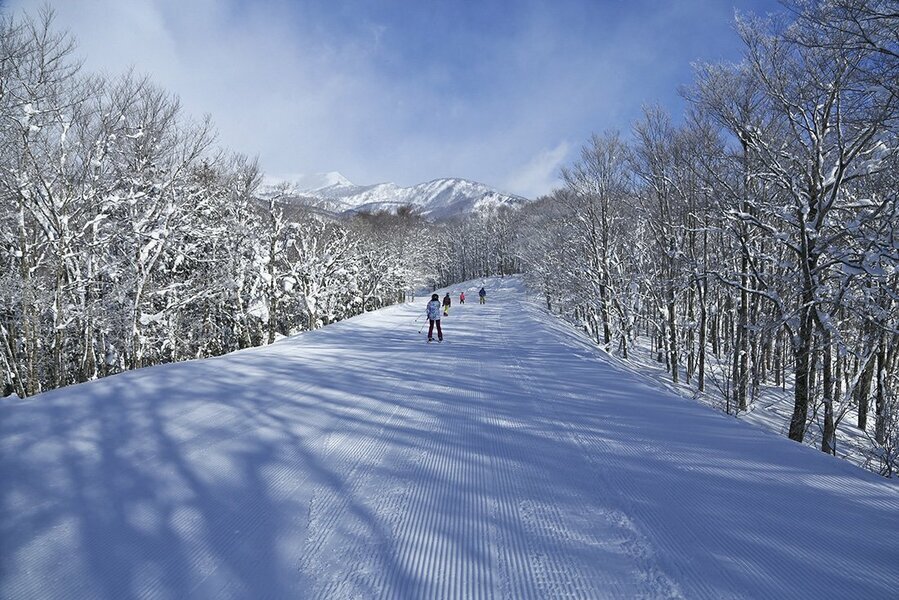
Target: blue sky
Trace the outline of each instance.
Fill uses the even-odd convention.
[[[614,128],[627,133],[644,104],[659,103],[677,116],[684,108],[676,88],[690,82],[692,61],[739,60],[741,47],[733,26],[734,10],[764,13],[780,9],[776,0],[491,1],[487,0],[352,1],[212,0],[6,0],[6,10],[29,10],[47,3],[57,11],[57,24],[75,34],[87,70],[117,74],[132,66],[180,97],[186,110],[193,115],[211,114],[227,147],[258,157],[266,172],[273,175],[338,171],[359,185],[391,180],[404,186],[440,177],[468,177],[530,198],[549,191],[556,182],[559,168],[571,160],[591,133]]]

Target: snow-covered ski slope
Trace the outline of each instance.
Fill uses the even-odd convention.
[[[427,344],[414,319],[423,311],[425,298],[255,349],[218,358],[146,369],[0,406],[0,597],[9,599],[244,598],[895,598],[899,585],[899,490],[889,481],[656,388],[608,360],[526,298],[518,281],[488,281],[488,305],[477,305],[478,282],[466,286],[469,303],[458,307],[456,287],[443,345]]]

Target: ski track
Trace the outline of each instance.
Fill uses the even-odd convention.
[[[540,589],[541,595],[552,594],[558,590],[567,588],[570,597],[590,597],[598,590],[611,597],[681,598],[676,585],[661,571],[653,559],[651,548],[622,511],[600,505],[612,498],[618,501],[617,506],[622,506],[621,496],[610,483],[595,459],[596,449],[579,437],[576,416],[548,410],[560,405],[553,393],[546,390],[539,379],[530,374],[539,370],[539,362],[525,363],[534,340],[512,339],[510,334],[502,332],[505,348],[516,348],[520,350],[508,353],[505,368],[515,373],[514,377],[522,388],[522,396],[529,399],[530,413],[541,421],[549,424],[559,439],[569,439],[578,449],[570,455],[573,460],[587,460],[589,465],[580,464],[577,469],[583,478],[593,480],[595,489],[591,495],[595,510],[590,515],[593,527],[601,525],[605,528],[603,540],[594,535],[574,536],[561,515],[552,504],[542,507],[546,515],[542,522],[552,524],[547,530],[555,540],[576,541],[599,547],[604,540],[617,540],[618,546],[633,563],[634,568],[627,582],[615,581],[599,569],[588,574],[591,579],[588,584],[580,574],[570,573],[565,582],[557,581],[547,589]],[[564,565],[553,564],[550,573],[558,575],[564,573]]]
[[[652,547],[646,538],[638,529],[628,514],[635,511],[630,502],[626,478],[614,478],[615,473],[607,468],[602,459],[608,452],[601,439],[582,423],[578,422],[576,415],[556,415],[554,424],[577,448],[576,456],[586,459],[590,476],[597,484],[597,490],[613,508],[603,508],[600,512],[602,518],[606,519],[621,541],[621,545],[636,568],[637,579],[642,589],[636,592],[641,598],[679,598],[683,597],[676,583],[664,573],[654,555]],[[536,391],[535,397],[555,399],[554,407],[575,405],[591,394],[591,390],[579,390],[581,395],[568,391],[559,394],[548,391],[540,380],[529,374],[534,366],[526,368],[522,357],[527,358],[527,350],[512,355],[513,368],[517,370],[520,381],[525,382],[528,388]],[[506,347],[528,347],[525,341],[512,341],[506,337]],[[546,411],[547,403],[534,405],[545,419],[553,419]]]
[[[620,368],[539,307],[527,301],[516,278],[490,281],[488,303],[455,306],[444,322],[446,342],[428,345],[416,332],[423,303],[395,307],[260,348],[208,360],[142,370],[0,407],[0,475],[8,485],[0,494],[0,598],[379,598],[472,599],[503,598],[893,598],[899,584],[899,491],[890,483],[695,406]],[[464,289],[475,298],[480,281]]]
[[[611,500],[617,508],[600,510],[597,516],[598,520],[605,520],[614,532],[614,537],[620,540],[620,545],[634,564],[637,586],[632,592],[636,597],[649,598],[683,598],[676,583],[662,571],[645,536],[637,529],[627,513],[634,511],[627,500],[626,487],[622,487],[622,481],[614,481],[605,472],[605,467],[600,458],[604,453],[600,440],[585,441],[590,432],[585,432],[585,427],[577,425],[576,420],[556,419],[554,425],[560,429],[560,437],[567,437],[579,450],[578,455],[584,457],[589,464],[590,477],[597,483],[597,493]],[[516,358],[512,361],[522,381],[526,381],[530,389],[540,391],[535,395],[545,398],[552,395],[543,389],[539,381],[528,375],[520,359]],[[601,582],[606,589],[615,584]],[[570,399],[572,395],[566,394],[561,399]],[[545,411],[542,411],[544,418],[550,418]]]

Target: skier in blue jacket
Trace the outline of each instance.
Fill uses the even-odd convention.
[[[439,294],[432,294],[431,301],[427,304],[426,313],[429,320],[428,342],[433,342],[433,333],[435,322],[438,333],[438,341],[442,343],[443,337],[440,320],[441,320],[441,304]]]

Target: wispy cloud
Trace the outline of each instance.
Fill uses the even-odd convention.
[[[730,24],[732,7],[716,0],[604,2],[567,0],[470,3],[442,0],[427,3],[305,0],[83,0],[50,0],[59,24],[76,34],[87,69],[117,73],[133,66],[179,96],[189,113],[212,115],[221,133],[220,140],[234,150],[259,155],[263,168],[272,173],[339,171],[358,184],[389,180],[405,185],[445,176],[468,177],[532,197],[549,191],[571,147],[594,131],[616,128],[627,131],[643,103],[657,101],[679,111],[676,86],[689,81],[691,60],[736,56],[736,39]],[[7,0],[6,10],[35,10],[48,0]],[[751,10],[776,5],[776,0],[734,0],[734,4]]]
[[[562,141],[556,147],[541,151],[518,170],[513,172],[506,181],[505,188],[514,193],[528,197],[536,197],[547,192],[556,184],[560,169],[568,157],[571,147],[567,141]]]

